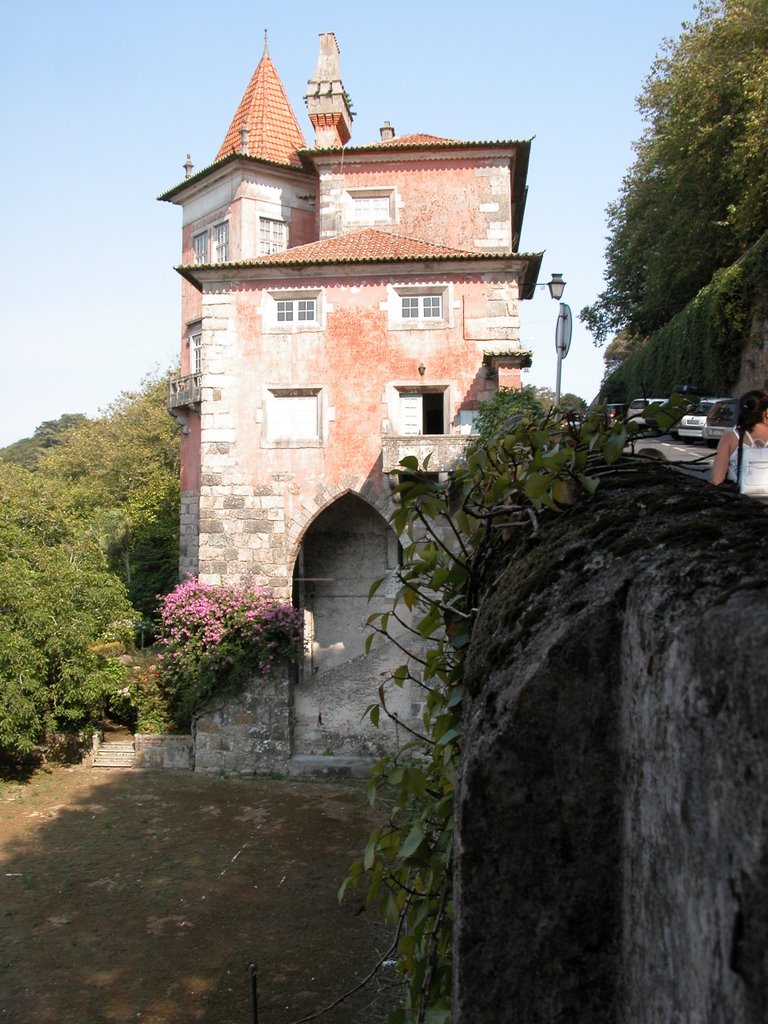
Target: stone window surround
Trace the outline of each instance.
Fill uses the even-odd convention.
[[[262,303],[262,330],[266,333],[291,333],[324,331],[326,326],[326,315],[330,308],[323,300],[323,290],[317,287],[303,288],[267,289],[263,292]],[[310,321],[306,320],[278,321],[278,302],[307,300],[312,298],[315,302],[315,319]]]
[[[379,224],[386,224],[391,225],[399,222],[399,194],[395,185],[348,187],[343,194],[342,205],[345,223],[356,227],[375,226]],[[384,217],[370,216],[360,216],[361,209],[366,200],[388,199],[388,216]],[[376,204],[382,206],[386,204]]]
[[[327,407],[325,390],[321,385],[307,384],[298,385],[273,384],[265,386],[261,413],[262,431],[261,448],[301,448],[324,447],[327,434],[327,422],[330,417]],[[299,437],[283,436],[270,436],[270,419],[276,415],[276,403],[282,399],[314,398],[316,402],[316,431],[314,436]]]
[[[453,298],[453,288],[451,282],[436,282],[432,283],[400,284],[387,285],[387,299],[388,330],[413,330],[446,329],[454,326]],[[402,299],[412,297],[424,298],[428,296],[440,296],[442,317],[403,317]]]

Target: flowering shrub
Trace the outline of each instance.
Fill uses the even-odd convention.
[[[254,673],[266,673],[283,659],[298,660],[303,651],[303,611],[288,605],[279,603],[261,589],[249,585],[221,586],[188,580],[161,599],[159,608],[160,620],[159,656],[160,684],[171,696],[171,708],[175,725],[185,728],[204,703],[215,694],[237,691]]]

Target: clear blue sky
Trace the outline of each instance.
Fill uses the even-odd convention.
[[[198,170],[212,161],[263,49],[264,30],[268,29],[270,53],[310,145],[312,136],[303,101],[307,80],[315,68],[319,32],[334,31],[340,44],[342,77],[356,112],[352,145],[374,141],[385,119],[400,133],[423,132],[468,140],[533,139],[528,202],[520,250],[545,252],[540,279],[560,271],[568,282],[564,298],[575,314],[602,291],[607,204],[616,197],[642,128],[634,103],[664,37],[678,37],[683,22],[695,18],[693,0],[656,0],[624,5],[612,0],[551,0],[547,4],[494,0],[475,5],[392,0],[378,7],[345,0],[272,4],[233,0],[218,6],[207,0],[41,0],[27,4],[0,0],[0,192],[5,242],[0,255],[4,375],[0,446],[32,434],[39,423],[67,413],[97,414],[125,390],[135,390],[148,373],[175,365],[178,349],[180,280],[172,268],[179,262],[181,211],[155,197],[181,180],[187,152]],[[543,288],[523,309],[522,342],[535,353],[524,382],[554,387],[556,305]],[[603,373],[602,354],[576,320],[570,354],[563,364],[563,389],[593,399]]]

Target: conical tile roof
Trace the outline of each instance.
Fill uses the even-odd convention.
[[[269,54],[265,40],[264,52],[239,105],[222,144],[216,156],[216,161],[238,152],[273,162],[297,166],[301,166],[298,150],[306,148],[305,140],[282,84]],[[247,141],[244,149],[242,127],[247,128]]]

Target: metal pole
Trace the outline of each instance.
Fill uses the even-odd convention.
[[[249,971],[251,998],[252,1018],[252,1024],[258,1024],[258,1011],[257,988],[257,969],[256,964],[252,963],[249,966]]]

